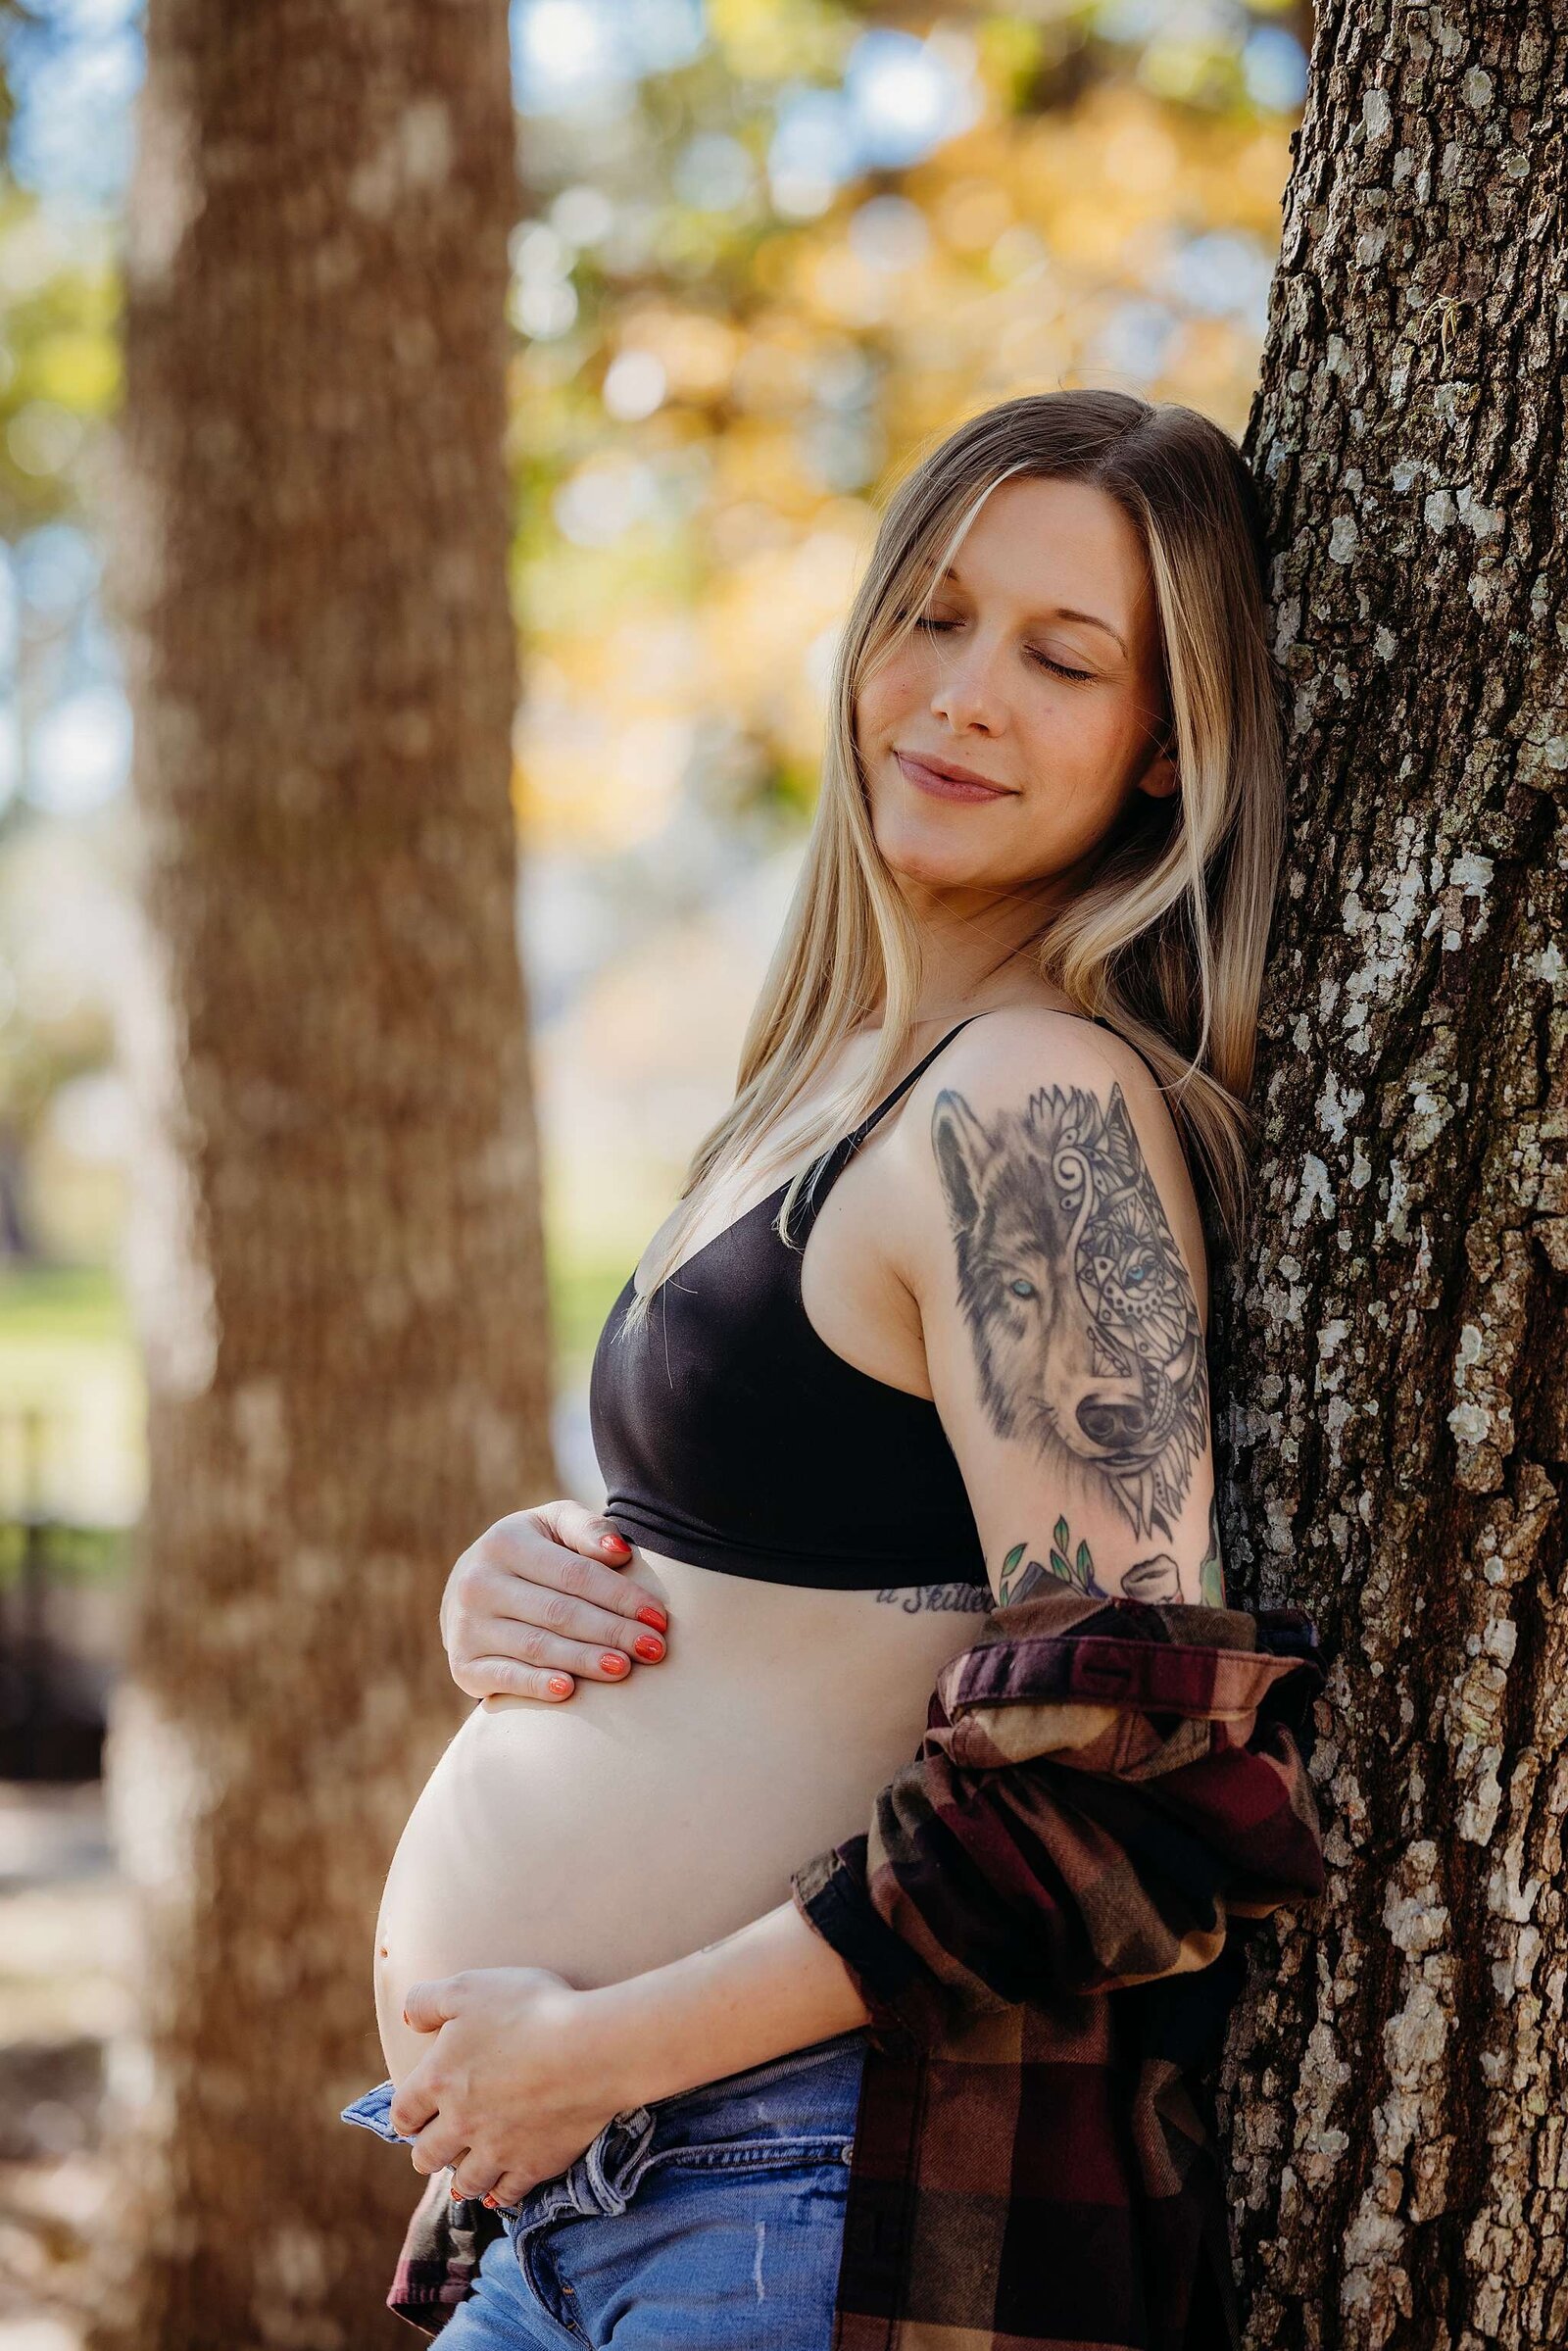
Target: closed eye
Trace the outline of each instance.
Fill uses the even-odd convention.
[[[1033,648],[1026,648],[1029,658],[1045,668],[1064,678],[1077,682],[1091,682],[1096,673],[1074,669],[1057,662]],[[917,614],[913,626],[927,633],[944,633],[959,624],[953,621],[939,621]]]

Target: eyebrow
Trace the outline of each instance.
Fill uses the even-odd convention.
[[[1130,659],[1126,645],[1120,634],[1109,622],[1095,614],[1071,608],[1057,607],[1050,614],[1042,613],[1038,617],[1054,616],[1083,622],[1100,628],[1111,637],[1126,659]],[[942,576],[943,581],[950,581],[958,586],[962,585],[956,565],[950,565]]]

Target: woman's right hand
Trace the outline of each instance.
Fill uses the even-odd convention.
[[[557,1703],[571,1695],[577,1677],[612,1682],[627,1679],[635,1662],[656,1664],[664,1654],[667,1614],[661,1593],[617,1571],[634,1553],[609,1521],[567,1498],[508,1514],[488,1528],[456,1561],[441,1600],[440,1629],[454,1680],[469,1696],[522,1695]]]

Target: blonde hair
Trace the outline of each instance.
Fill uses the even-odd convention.
[[[744,1037],[734,1102],[695,1150],[680,1198],[686,1207],[628,1304],[627,1327],[643,1319],[716,1181],[729,1167],[822,1151],[873,1106],[908,1063],[922,978],[920,931],[876,845],[856,742],[856,701],[864,676],[902,643],[987,497],[1007,476],[1067,477],[1097,486],[1116,501],[1141,534],[1152,586],[1168,741],[1174,749],[1179,789],[1165,799],[1135,791],[1074,899],[1054,911],[1028,949],[1038,974],[1115,1028],[1154,1065],[1184,1143],[1208,1175],[1224,1237],[1238,1245],[1247,1209],[1250,1090],[1260,991],[1284,836],[1281,676],[1267,641],[1265,534],[1257,491],[1239,450],[1221,428],[1193,409],[1084,387],[1015,398],[969,418],[916,463],[892,495],[836,649],[819,799],[788,912]],[[777,1145],[775,1129],[850,1036],[882,1008],[881,1038],[869,1068]],[[775,1221],[785,1238],[812,1160],[796,1171]]]

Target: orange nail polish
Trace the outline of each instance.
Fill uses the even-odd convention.
[[[634,1652],[639,1658],[649,1662],[659,1661],[664,1655],[664,1644],[649,1633],[637,1637],[632,1645]]]
[[[639,1608],[636,1613],[638,1621],[651,1626],[660,1633],[666,1632],[668,1621],[666,1613],[655,1604],[649,1603]]]
[[[608,1674],[616,1676],[625,1674],[629,1669],[628,1660],[618,1652],[604,1652],[601,1657],[600,1662],[603,1670]]]
[[[570,1694],[572,1684],[568,1678],[560,1674],[550,1677],[548,1686],[555,1694],[562,1697]]]

